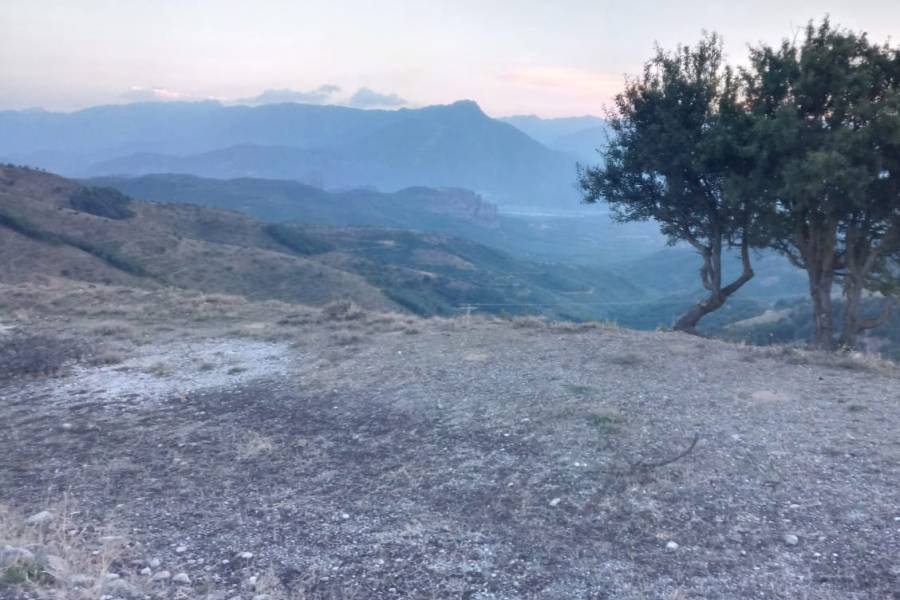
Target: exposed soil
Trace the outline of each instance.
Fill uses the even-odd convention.
[[[0,379],[0,502],[34,512],[66,495],[83,523],[116,527],[128,537],[136,566],[158,556],[164,568],[189,573],[192,586],[147,587],[160,597],[254,597],[247,579],[270,572],[296,598],[900,598],[900,380],[894,367],[853,357],[838,360],[805,352],[762,350],[664,332],[643,333],[607,327],[546,326],[532,321],[417,321],[391,316],[351,315],[344,319],[287,318],[286,308],[230,315],[230,322],[155,319],[153,328],[134,316],[136,333],[116,341],[123,360],[111,365],[84,358],[49,377],[24,373],[10,381]],[[0,340],[36,334],[95,343],[97,318],[34,319],[6,318]]]

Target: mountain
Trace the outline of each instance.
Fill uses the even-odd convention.
[[[575,168],[573,157],[550,149],[511,125],[486,116],[474,101],[461,101],[448,105],[391,111],[299,104],[252,106],[223,106],[215,102],[147,103],[96,107],[72,113],[0,111],[0,158],[53,170],[69,176],[143,174],[156,172],[181,173],[220,178],[257,177],[297,180],[330,189],[367,186],[390,192],[413,186],[469,188],[500,205],[577,208],[578,195],[574,188]]]
[[[0,166],[0,281],[13,283],[59,277],[83,281],[145,287],[173,286],[206,292],[216,292],[317,305],[348,297],[364,307],[410,311],[423,315],[451,315],[467,304],[487,313],[534,314],[577,320],[608,317],[605,307],[642,297],[642,292],[617,275],[595,268],[532,262],[515,258],[501,251],[454,236],[380,227],[330,227],[301,224],[268,223],[234,212],[195,205],[137,201],[111,188],[89,186],[34,170]],[[401,202],[412,203],[421,191],[409,190],[399,195]]]
[[[610,131],[605,120],[592,116],[546,119],[531,115],[518,115],[499,119],[522,131],[537,141],[554,150],[567,154],[584,164],[594,164],[599,161],[597,149],[606,144]]]
[[[102,177],[85,180],[89,185],[108,186],[141,200],[182,202],[239,211],[259,219],[275,222],[292,221],[315,225],[392,227],[447,234],[465,238],[530,261],[573,264],[589,267],[599,266],[607,270],[657,251],[665,245],[656,225],[651,223],[613,223],[603,206],[593,206],[577,214],[529,212],[524,214],[500,212],[478,195],[466,190],[447,188],[438,189],[418,187],[387,193],[364,189],[330,192],[294,181],[247,178],[224,180],[182,175],[158,174],[134,177]],[[692,278],[696,269],[692,266],[689,273]]]
[[[496,227],[498,222],[497,207],[485,201],[478,195],[465,189],[416,187],[388,193],[367,189],[357,189],[339,192],[329,192],[297,181],[247,178],[225,180],[183,175],[154,174],[134,177],[99,177],[86,180],[89,185],[114,188],[130,196],[149,201],[187,203],[238,211],[266,221],[300,221],[310,224],[338,226],[375,226],[451,232],[469,224],[490,229]]]

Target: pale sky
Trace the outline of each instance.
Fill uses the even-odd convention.
[[[828,13],[836,24],[868,32],[875,42],[900,34],[900,1],[763,0],[754,2],[710,2],[687,0],[245,0],[1,0],[0,15],[0,109],[38,107],[61,111],[148,98],[233,100],[258,96],[264,89],[307,92],[294,97],[360,106],[395,105],[420,106],[473,98],[491,115],[532,114],[555,116],[599,114],[622,85],[624,75],[637,73],[657,42],[666,48],[697,41],[703,29],[722,32],[732,62],[742,62],[748,44],[791,37],[811,18],[818,19]]]

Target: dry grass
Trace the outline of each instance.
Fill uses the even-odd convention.
[[[0,506],[0,538],[8,545],[28,550],[35,558],[7,566],[0,576],[1,581],[14,588],[26,589],[39,598],[53,598],[61,600],[96,600],[124,589],[140,591],[140,583],[136,574],[122,570],[129,545],[127,539],[106,528],[98,528],[79,523],[76,518],[78,514],[66,500],[48,509],[54,517],[46,524],[29,524],[25,514],[8,506]],[[119,572],[113,572],[113,564],[118,566]]]
[[[252,460],[268,454],[276,449],[276,444],[273,438],[255,431],[247,431],[236,445],[236,452],[239,460]]]

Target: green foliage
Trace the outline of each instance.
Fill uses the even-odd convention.
[[[809,273],[816,326],[816,340],[823,348],[832,346],[833,312],[830,299],[833,280],[842,277],[849,318],[845,320],[843,341],[851,345],[865,324],[857,319],[862,289],[883,286],[885,266],[900,247],[900,51],[870,43],[865,35],[838,29],[826,19],[817,26],[810,22],[801,44],[785,41],[778,48],[763,46],[751,50],[750,65],[743,73],[748,106],[754,118],[753,150],[754,168],[742,182],[746,191],[768,201],[767,230],[773,245]]]
[[[580,182],[586,202],[607,201],[618,221],[657,221],[670,242],[688,241],[703,257],[701,280],[711,297],[697,305],[696,311],[686,313],[676,326],[692,330],[702,316],[720,307],[726,299],[752,277],[748,251],[755,239],[756,209],[752,201],[734,181],[751,167],[745,150],[753,124],[740,102],[740,81],[724,61],[721,40],[714,34],[705,37],[695,48],[679,47],[673,54],[660,50],[645,66],[642,75],[629,83],[616,100],[617,115],[610,122],[615,137],[604,151],[604,164],[581,171]],[[729,285],[722,284],[722,249],[735,244],[742,249],[744,272]]]
[[[110,219],[121,220],[132,218],[135,214],[129,207],[131,199],[117,190],[107,187],[81,187],[70,196],[69,201],[73,209]]]
[[[280,224],[275,223],[267,224],[264,228],[265,232],[277,242],[299,254],[310,255],[322,254],[333,250],[334,246],[323,239],[311,233],[306,229],[288,224]]]

